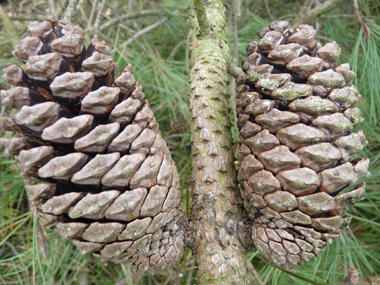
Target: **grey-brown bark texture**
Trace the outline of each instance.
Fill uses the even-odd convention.
[[[192,64],[190,76],[191,89],[190,96],[192,157],[193,177],[193,199],[191,207],[190,228],[188,244],[193,249],[199,265],[198,275],[200,284],[212,283],[217,284],[247,284],[246,251],[238,237],[238,227],[241,222],[241,198],[237,188],[236,176],[230,128],[229,103],[227,68],[230,61],[230,51],[226,42],[225,29],[225,7],[222,1],[213,0],[211,1],[194,1],[196,6],[191,15],[190,21],[192,54],[191,59]],[[204,24],[206,18],[210,28],[199,26]],[[202,20],[197,22],[197,16]]]
[[[58,26],[51,20],[31,23],[28,27],[29,36],[15,47],[14,56],[25,64],[23,69],[15,64],[4,70],[5,80],[16,87],[1,93],[2,105],[20,110],[14,118],[0,117],[2,129],[17,132],[20,137],[0,139],[12,155],[16,155],[21,171],[26,183],[25,188],[31,206],[48,225],[56,223],[56,231],[66,240],[71,240],[83,254],[92,253],[106,261],[125,264],[135,269],[154,272],[164,270],[182,258],[184,246],[183,239],[187,221],[183,212],[179,209],[180,191],[178,175],[167,146],[158,129],[158,125],[139,84],[135,81],[130,65],[116,78],[118,65],[112,62],[111,49],[104,43],[94,38],[88,47],[84,47],[83,30],[65,21],[59,21]],[[39,184],[29,183],[33,180]]]

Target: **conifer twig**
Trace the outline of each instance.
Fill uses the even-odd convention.
[[[104,13],[105,3],[106,5],[106,0],[102,0],[102,1],[99,8],[94,25],[94,38],[98,38],[99,31],[102,14]]]
[[[365,26],[365,23],[363,19],[360,14],[359,9],[358,2],[357,0],[353,0],[353,4],[355,16],[356,16],[357,20],[362,27]]]
[[[270,10],[270,8],[268,4],[267,0],[264,0],[265,7],[269,16],[273,22],[275,20]]]
[[[94,0],[91,11],[88,23],[89,28],[91,29],[93,20],[94,18],[96,9],[98,4],[98,0]]]
[[[177,53],[181,45],[187,42],[187,40],[182,40],[184,41],[179,42],[173,49],[171,53],[168,57],[167,59],[168,61],[173,59],[174,57]]]
[[[157,11],[153,10],[143,10],[145,11],[140,11],[135,13],[127,14],[121,17],[119,17],[115,19],[113,19],[106,23],[100,26],[100,30],[103,30],[108,28],[122,21],[125,21],[135,19],[141,17],[154,16],[159,14]]]
[[[371,32],[368,26],[368,25],[361,15],[360,15],[358,2],[357,0],[353,0],[353,4],[354,12],[355,16],[361,27],[361,29],[363,33],[363,37],[366,39],[370,37],[370,32]]]
[[[238,41],[237,20],[237,0],[232,0],[232,25],[233,43],[232,62],[237,65],[239,52]]]
[[[72,18],[75,13],[77,4],[77,0],[69,0],[69,3],[66,11],[65,12],[64,19],[65,19],[71,22]]]
[[[257,271],[252,264],[253,263],[248,262],[247,264],[249,269],[252,273],[254,277],[255,277],[258,282],[259,285],[264,285],[261,280],[259,275]]]
[[[359,277],[359,272],[356,268],[352,267],[353,268],[348,268],[348,276],[345,280],[332,283],[330,284],[335,285],[362,285],[379,284],[380,280],[380,276],[375,276]]]
[[[207,36],[210,32],[211,31],[210,24],[207,18],[206,10],[204,0],[195,0],[193,1],[194,5],[194,10],[195,10],[198,22],[199,28],[203,36]]]
[[[132,42],[136,39],[144,34],[145,34],[156,28],[168,20],[168,18],[164,18],[149,26],[137,32],[124,43],[120,46],[122,48],[126,46]]]
[[[296,27],[301,24],[305,24],[310,23],[317,19],[320,16],[332,10],[347,1],[343,0],[327,0],[322,4],[317,6],[313,9],[307,12],[302,18],[297,21],[294,25]]]
[[[189,31],[187,36],[186,45],[185,59],[186,58],[185,64],[187,72],[189,72],[190,68],[189,63],[189,54],[190,50],[189,46],[190,42],[190,31]]]
[[[51,12],[54,16],[56,19],[56,11],[55,4],[53,0],[48,0],[50,6],[50,10]]]

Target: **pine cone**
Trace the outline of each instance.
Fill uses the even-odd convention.
[[[369,175],[368,169],[369,159],[352,159],[367,143],[363,132],[352,133],[353,128],[363,120],[359,109],[355,106],[360,96],[355,87],[345,85],[356,76],[347,63],[336,67],[341,50],[334,41],[323,46],[314,39],[316,32],[311,26],[301,24],[295,33],[287,21],[276,21],[257,33],[262,40],[246,45],[248,57],[243,60],[243,69],[245,76],[237,90],[238,96],[237,111],[240,140],[239,162],[240,166],[239,177],[242,187],[241,191],[250,216],[254,221],[252,235],[256,246],[263,256],[275,264],[287,268],[304,263],[323,251],[327,243],[340,236],[338,230],[349,226],[350,218],[341,217],[353,204],[364,197],[365,187],[364,182],[345,194],[341,192],[348,186]]]
[[[57,223],[56,230],[65,240],[71,239],[83,254],[91,252],[105,260],[129,265],[136,269],[155,271],[163,270],[172,265],[182,257],[184,248],[183,238],[187,220],[179,207],[180,193],[179,178],[167,146],[158,129],[158,125],[139,84],[135,82],[130,65],[115,79],[118,67],[111,56],[111,49],[104,43],[94,38],[86,50],[82,31],[79,27],[62,20],[56,25],[55,21],[32,22],[28,27],[29,37],[22,40],[20,45],[15,47],[14,56],[25,64],[23,69],[15,64],[4,70],[5,80],[16,87],[10,90],[1,92],[2,105],[19,110],[14,119],[1,117],[2,129],[17,132],[18,138],[0,139],[12,155],[16,155],[22,174],[26,181],[31,179],[43,183],[24,185],[31,206],[37,207],[40,216],[47,225]]]

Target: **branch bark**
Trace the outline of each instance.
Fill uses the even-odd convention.
[[[69,3],[67,9],[65,13],[64,18],[65,19],[71,22],[72,18],[75,13],[77,4],[77,0],[69,0]]]
[[[346,2],[346,0],[327,0],[322,4],[317,6],[313,9],[308,12],[300,19],[293,25],[297,27],[301,24],[305,24],[313,22],[315,20],[322,15],[330,11]]]
[[[126,46],[135,40],[139,37],[149,32],[158,27],[162,24],[168,20],[168,18],[164,18],[149,26],[137,32],[124,43],[119,47],[122,48]]]
[[[199,284],[247,284],[246,250],[239,235],[247,234],[247,230],[241,230],[243,207],[236,180],[232,143],[227,74],[227,70],[231,60],[231,56],[225,33],[225,7],[222,0],[210,0],[206,2],[194,0],[194,6],[190,18],[190,33],[191,63],[190,82],[191,86],[190,97],[191,122],[190,126],[192,147],[193,184],[190,225],[186,243],[192,249],[199,266],[198,274]],[[204,18],[208,20],[210,32],[205,29],[200,22],[197,11],[201,11],[204,7]]]
[[[199,28],[203,36],[205,36],[209,35],[210,31],[210,26],[209,22],[207,18],[206,9],[204,0],[194,0],[194,8],[198,20]]]
[[[348,276],[344,281],[340,281],[330,284],[333,285],[364,285],[379,284],[380,280],[380,276],[375,276],[359,277],[359,272],[357,269],[353,268],[349,268],[348,271]]]
[[[144,11],[134,12],[136,13],[127,14],[123,16],[116,19],[114,19],[100,26],[100,31],[101,31],[110,27],[118,23],[129,20],[135,19],[141,17],[155,16],[159,14],[157,11],[153,10],[142,10]]]

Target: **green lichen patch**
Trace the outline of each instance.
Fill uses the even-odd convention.
[[[331,69],[329,69],[329,70],[312,74],[308,79],[308,81],[312,84],[321,85],[327,88],[335,88],[341,85],[345,81],[344,77],[340,74],[336,72]]]
[[[310,96],[312,93],[312,88],[311,86],[306,84],[301,84],[291,83],[286,86],[286,87],[275,89],[271,94],[272,98],[276,99],[280,99],[287,102],[292,101],[298,98]]]
[[[299,112],[303,112],[307,114],[315,116],[315,115],[319,115],[323,113],[332,112],[337,110],[337,108],[335,104],[329,100],[320,98],[321,97],[315,96],[310,96],[310,97],[303,99],[298,99],[294,100],[290,105],[289,103],[289,107],[292,111]]]

